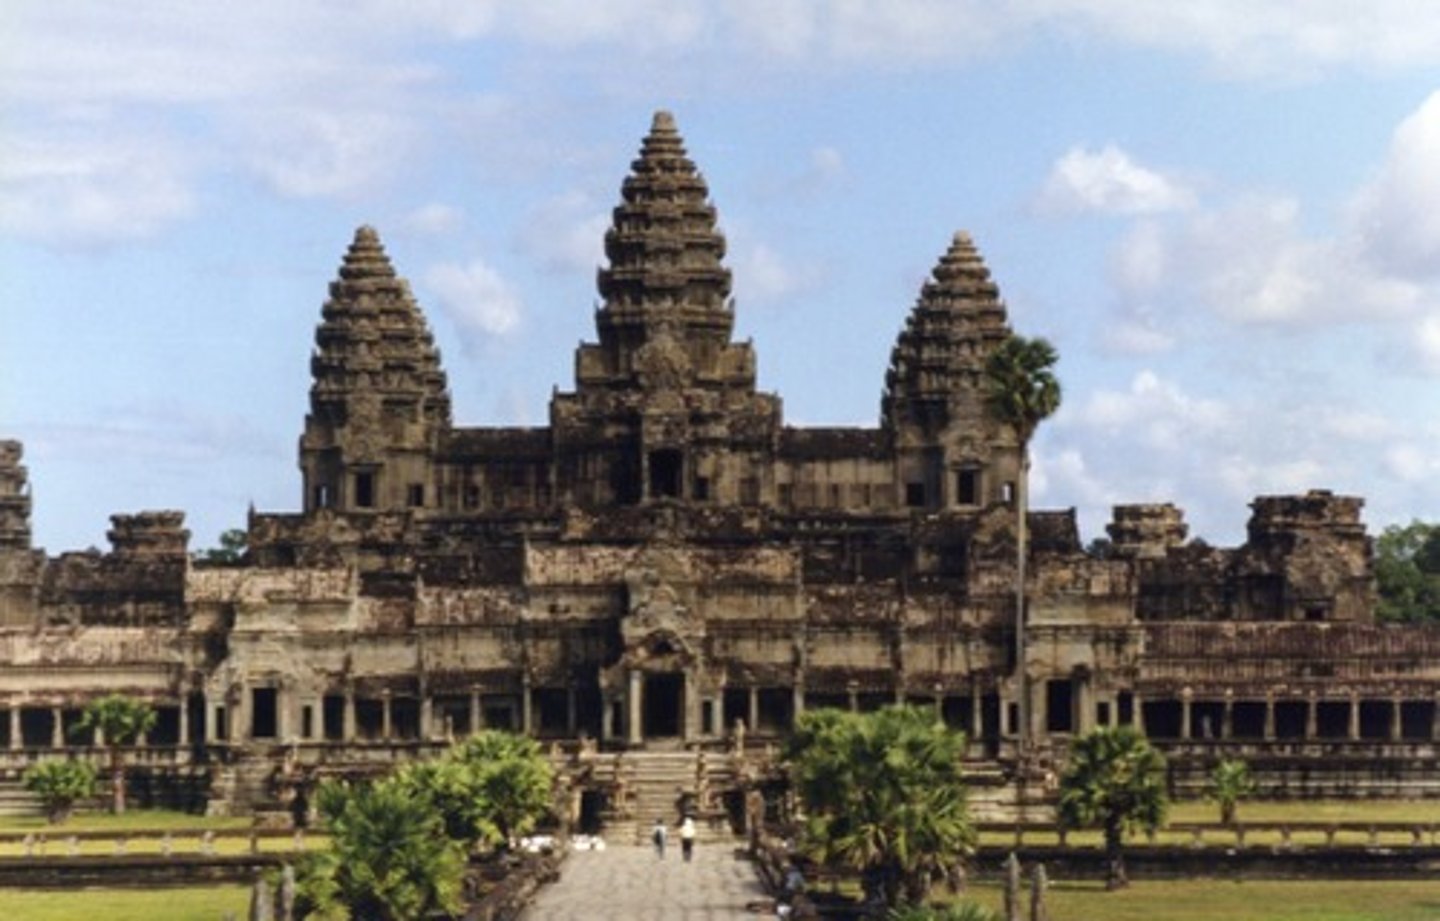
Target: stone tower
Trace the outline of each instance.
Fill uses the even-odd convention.
[[[324,306],[311,363],[310,409],[300,443],[300,464],[304,479],[304,507],[308,513],[327,507],[353,513],[434,506],[433,456],[451,423],[450,399],[438,349],[406,281],[396,274],[375,230],[365,225],[357,230]]]
[[[908,506],[921,508],[976,507],[1006,499],[1018,469],[1018,452],[1013,434],[990,420],[984,407],[983,372],[988,357],[1011,333],[999,291],[969,234],[958,233],[924,285],[893,350],[882,402],[882,424],[895,442],[899,494]]]
[[[604,303],[595,315],[598,342],[582,344],[576,353],[576,393],[557,395],[551,405],[562,495],[575,502],[635,504],[654,500],[737,501],[758,496],[755,473],[743,458],[761,453],[772,443],[779,416],[778,399],[755,392],[755,356],[749,343],[732,343],[733,309],[730,271],[721,263],[726,250],[704,180],[688,156],[671,114],[658,112],[626,179],[604,243],[609,264],[598,272],[598,289]],[[626,446],[618,455],[612,449],[617,440]]]
[[[34,617],[36,593],[45,553],[32,550],[31,513],[32,500],[29,489],[27,468],[23,465],[23,445],[19,440],[0,440],[0,626],[16,626],[28,624]]]

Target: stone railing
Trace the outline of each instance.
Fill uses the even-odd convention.
[[[1129,839],[1127,846],[1202,847],[1287,849],[1353,847],[1440,847],[1440,824],[1404,822],[1342,822],[1302,821],[1216,823],[1196,822],[1175,822],[1147,835]],[[982,823],[976,826],[982,838],[982,846],[1003,836],[1007,847],[1044,846],[1083,848],[1101,846],[1095,830],[1068,830],[1051,823]],[[1085,843],[1074,842],[1075,837],[1085,838]]]

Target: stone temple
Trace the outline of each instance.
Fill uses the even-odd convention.
[[[456,428],[444,366],[422,311],[371,227],[357,230],[322,307],[311,359],[310,409],[299,438],[300,510],[250,513],[245,559],[229,566],[194,561],[179,511],[113,515],[110,551],[48,555],[31,547],[29,490],[19,442],[0,442],[0,764],[10,779],[37,757],[94,744],[69,732],[87,700],[116,690],[152,701],[161,719],[132,757],[137,795],[238,812],[278,808],[320,777],[374,772],[480,727],[505,727],[553,741],[589,821],[648,815],[645,789],[677,787],[709,804],[729,802],[801,711],[822,706],[870,709],[901,700],[928,704],[969,735],[977,772],[1002,790],[1097,723],[1140,726],[1170,757],[1177,791],[1193,790],[1219,755],[1246,757],[1269,792],[1297,795],[1425,795],[1435,790],[1433,760],[1440,731],[1440,632],[1375,624],[1371,542],[1360,520],[1361,500],[1323,492],[1255,499],[1244,546],[1223,549],[1188,540],[1182,511],[1170,504],[1117,506],[1103,556],[1082,547],[1073,510],[1031,511],[1026,640],[1017,644],[1014,590],[1018,443],[981,405],[985,358],[1011,332],[997,287],[971,236],[955,234],[901,321],[874,428],[787,427],[777,395],[756,391],[756,353],[732,337],[731,278],[713,204],[669,114],[660,112],[644,139],[606,233],[594,337],[576,350],[574,389],[554,393],[546,427]],[[1035,756],[1017,757],[1021,735],[1033,737]]]

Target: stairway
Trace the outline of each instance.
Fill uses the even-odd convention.
[[[649,844],[655,821],[660,818],[669,827],[672,843],[678,844],[678,830],[683,808],[687,807],[697,824],[697,841],[727,843],[735,840],[720,795],[734,786],[735,777],[730,757],[722,753],[681,750],[646,750],[596,756],[593,779],[598,784],[616,792],[619,803],[612,800],[604,816],[603,836],[613,844]]]
[[[10,818],[44,816],[43,803],[39,797],[25,788],[19,779],[12,780],[0,780],[0,817]]]

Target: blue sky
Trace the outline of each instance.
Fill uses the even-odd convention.
[[[1036,502],[1079,509],[1086,537],[1102,533],[1112,503],[1169,500],[1184,507],[1194,534],[1220,544],[1240,541],[1253,495],[1323,488],[1365,496],[1371,529],[1440,513],[1440,13],[1409,0],[1157,4],[1143,0],[527,0],[209,3],[10,0],[0,12],[0,436],[23,438],[33,486],[35,542],[53,552],[103,545],[111,512],[183,508],[198,547],[244,521],[246,507],[289,512],[300,503],[295,449],[307,404],[308,357],[328,284],[357,224],[374,224],[426,311],[442,348],[460,424],[543,424],[552,387],[570,388],[575,344],[593,337],[594,278],[609,212],[655,108],[671,109],[717,204],[735,278],[738,337],[755,340],[762,388],[780,392],[790,424],[875,424],[888,353],[923,280],[957,229],[971,230],[1006,296],[1016,330],[1057,342],[1066,403],[1036,441]]]

